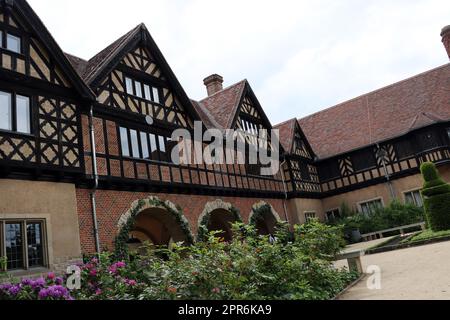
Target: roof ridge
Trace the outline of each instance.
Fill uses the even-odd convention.
[[[95,59],[101,56],[101,54],[105,52],[109,49],[112,49],[97,63],[95,67],[88,71],[84,76],[84,77],[88,83],[90,79],[95,73],[98,69],[98,66],[106,64],[110,59],[117,51],[129,38],[133,33],[145,26],[141,23],[124,34],[111,43],[96,54],[88,60],[88,63],[94,63]]]
[[[200,100],[198,101],[201,102],[208,99],[213,97],[217,95],[233,88],[244,82],[247,82],[247,79],[244,79],[227,87],[215,93]]]
[[[446,67],[450,66],[450,62],[445,64],[428,70],[407,78],[401,80],[389,85],[384,86],[374,90],[350,99],[329,107],[317,112],[311,114],[302,118],[297,119],[299,120],[299,121],[308,119],[318,114],[320,114],[327,111],[331,109],[337,108],[347,103],[355,101],[371,94],[373,94],[386,89],[396,86],[405,82],[408,81],[418,78],[427,74]]]
[[[249,82],[245,79],[242,81],[235,85],[242,84],[244,84],[241,89],[238,95],[237,96],[239,100],[237,101],[233,107],[232,115],[229,119],[227,124],[227,128],[231,128],[232,123],[235,118],[237,112],[239,107],[239,101],[241,101],[243,93],[244,93],[245,85]]]
[[[63,51],[63,52],[65,55],[70,56],[76,59],[78,59],[84,62],[88,62],[89,61],[85,59],[70,53]]]
[[[287,120],[273,126],[274,128],[284,125],[289,122],[294,121],[298,121],[298,119],[296,118],[292,118],[288,120]]]

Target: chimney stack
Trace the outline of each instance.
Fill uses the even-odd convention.
[[[442,41],[444,45],[447,52],[449,59],[450,57],[450,25],[447,26],[443,28],[441,33]]]
[[[208,96],[210,96],[222,90],[223,90],[223,81],[224,83],[223,77],[217,74],[214,74],[204,79],[204,85],[206,86],[207,90]]]

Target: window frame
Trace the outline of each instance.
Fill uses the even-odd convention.
[[[0,88],[0,92],[9,94],[11,98],[10,100],[11,124],[11,130],[0,128],[0,132],[13,133],[23,135],[33,135],[34,131],[33,118],[33,98],[31,95],[16,91],[6,90]],[[22,132],[17,130],[18,124],[17,104],[17,100],[18,96],[28,98],[28,105],[29,127],[29,132]]]
[[[15,223],[16,224],[20,224],[22,229],[22,233],[21,237],[22,241],[22,248],[23,264],[22,268],[11,269],[7,269],[3,271],[10,272],[17,272],[33,270],[45,268],[49,268],[49,253],[47,231],[47,224],[45,218],[27,218],[23,219],[19,218],[7,218],[3,219],[0,219],[0,257],[6,256],[6,243],[5,239],[6,235],[5,229],[7,224]],[[29,253],[28,246],[28,237],[27,226],[30,224],[40,224],[41,228],[42,256],[42,265],[30,267],[29,259],[28,254]]]
[[[325,211],[325,219],[326,217],[327,221],[331,221],[330,220],[327,214],[332,213],[335,221],[337,218],[334,213],[335,212],[337,211],[340,219],[341,215],[341,209],[338,207],[336,208],[329,209]]]
[[[161,100],[161,88],[157,86],[148,83],[134,78],[126,75],[124,75],[124,88],[126,94],[135,98],[141,99],[154,104],[162,105]],[[148,93],[150,94],[150,98],[147,98],[146,87],[149,87]],[[131,81],[131,93],[128,86],[128,85],[128,80]],[[139,97],[137,90],[139,86],[141,95]],[[157,94],[157,99],[155,99],[155,91]]]
[[[6,50],[13,53],[21,55],[23,52],[23,41],[21,36],[11,32],[7,31],[2,31],[5,33],[4,42],[2,47]],[[8,47],[8,42],[9,36],[18,39],[19,51],[12,50],[9,48]]]
[[[15,31],[11,30],[10,26],[3,26],[0,30],[0,47],[1,49],[6,51],[6,52],[18,55],[23,55],[24,49],[24,42],[23,35],[19,34]],[[8,48],[8,36],[16,37],[19,41],[19,52],[12,50]]]
[[[170,154],[168,148],[168,142],[170,138],[165,135],[161,133],[150,132],[125,126],[117,124],[119,135],[118,139],[119,143],[121,157],[135,160],[154,161],[158,162],[171,163]],[[126,130],[126,135],[127,141],[128,155],[124,154],[122,139],[122,129]],[[134,154],[131,131],[135,131],[137,138],[138,155]],[[144,141],[141,137],[142,134],[147,137],[145,142],[149,153],[148,158],[144,158],[143,145]],[[161,149],[161,138],[164,142],[164,153]],[[152,137],[153,135],[154,139],[156,149],[153,149]],[[156,150],[156,156],[154,158],[153,154]]]
[[[363,212],[362,206],[366,204],[371,204],[369,203],[380,201],[381,203],[381,208],[385,208],[384,200],[383,197],[377,197],[375,198],[374,198],[358,202],[357,205],[359,214],[360,213],[365,214],[367,213]],[[373,214],[373,212],[369,212],[369,214]]]
[[[422,206],[418,206],[416,202],[416,199],[413,195],[414,202],[413,204],[418,207],[421,208],[425,207],[424,206],[424,202],[421,194],[420,193],[420,188],[416,188],[416,189],[407,190],[402,192],[403,196],[404,204],[408,204],[406,200],[407,193],[408,194],[410,194],[419,193],[419,195],[421,198]]]
[[[311,221],[312,219],[316,219],[317,218],[317,214],[316,211],[312,211],[312,210],[310,211],[304,211],[305,223],[307,223]]]

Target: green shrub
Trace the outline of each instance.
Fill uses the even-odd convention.
[[[450,230],[450,184],[448,184],[441,179],[435,165],[432,163],[428,162],[421,165],[421,170],[424,181],[424,187],[421,192],[424,199],[424,204],[428,225],[434,231]]]
[[[0,281],[7,276],[6,270],[7,266],[7,257],[5,256],[1,257],[0,258]]]
[[[98,258],[92,258],[81,266],[81,289],[71,291],[69,296],[76,299],[93,300],[119,299],[134,300],[274,300],[284,299],[307,300],[331,299],[357,277],[355,273],[335,269],[332,264],[333,257],[342,247],[341,228],[322,225],[315,220],[304,226],[297,226],[293,234],[285,225],[281,225],[275,236],[275,242],[269,243],[269,236],[258,236],[254,227],[236,223],[233,227],[233,240],[227,244],[216,237],[216,232],[209,233],[204,241],[198,242],[190,246],[175,244],[170,250],[166,248],[149,249],[144,256],[134,256],[128,261],[116,261],[113,255],[103,254]],[[0,286],[0,299],[35,299],[41,288],[31,295],[25,295],[29,290],[21,291],[21,283],[8,285],[4,290]],[[12,286],[15,295],[8,294]],[[23,291],[24,295],[16,293]]]
[[[342,218],[337,220],[332,224],[340,224],[344,226],[344,232],[347,236],[352,230],[358,229],[362,234],[375,232],[377,231],[418,223],[424,221],[424,210],[414,205],[408,204],[403,204],[398,201],[392,201],[387,207],[378,209],[369,215],[361,213],[348,214]]]
[[[316,219],[312,219],[308,223],[295,227],[295,234],[298,245],[304,253],[314,258],[325,259],[323,260],[333,259],[341,250],[345,245],[343,230],[342,226],[327,226],[321,223]]]

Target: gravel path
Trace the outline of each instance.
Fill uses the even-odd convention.
[[[433,299],[444,300],[450,300],[450,241],[372,255],[362,257],[363,268],[366,270],[368,266],[375,265],[379,266],[381,270],[381,290],[369,290],[366,285],[367,281],[367,277],[360,282],[343,295],[339,300],[409,300],[420,299],[429,300]]]

